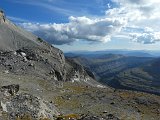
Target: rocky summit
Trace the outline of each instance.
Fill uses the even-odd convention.
[[[46,42],[41,38],[30,33],[17,26],[7,19],[3,11],[0,11],[0,86],[1,84],[0,93],[0,120],[132,120],[160,120],[160,97],[155,95],[141,92],[136,92],[124,90],[118,90],[101,84],[95,80],[95,75],[89,70],[85,68],[80,64],[76,63],[72,58],[65,58],[63,52]]]

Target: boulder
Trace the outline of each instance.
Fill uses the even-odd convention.
[[[59,113],[56,108],[52,103],[51,103],[44,100],[40,98],[27,93],[18,93],[19,89],[19,85],[9,85],[7,86],[2,86],[1,88],[0,97],[1,107],[0,112],[3,113],[5,112],[10,120],[14,120],[28,116],[32,119],[30,120],[38,120],[46,118],[50,120],[54,120],[57,115],[58,117]],[[3,115],[0,115],[0,119],[3,118]]]
[[[1,92],[5,93],[5,95],[11,95],[12,96],[16,94],[19,90],[19,85],[17,84],[18,85],[12,84],[14,85],[2,86],[1,88]]]

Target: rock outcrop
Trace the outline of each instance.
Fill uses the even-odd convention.
[[[66,79],[67,81],[78,82],[84,83],[90,86],[99,87],[105,88],[103,87],[106,87],[97,82],[95,80],[94,74],[90,71],[85,69],[83,66],[75,62],[73,62],[75,61],[69,58],[66,58],[66,65],[67,75],[67,79]]]
[[[5,113],[7,114],[7,118],[5,119],[14,120],[15,120],[19,118],[22,118],[27,115],[28,116],[33,120],[38,120],[42,119],[47,118],[51,120],[52,120],[59,114],[57,111],[57,110],[53,104],[43,100],[43,99],[34,96],[30,94],[24,93],[18,93],[19,87],[19,85],[10,85],[8,86],[2,86],[1,89],[0,96],[1,106],[1,110],[0,112],[3,113],[3,114],[0,115],[0,119],[4,119],[4,114]]]
[[[0,10],[0,23],[3,22],[5,22],[5,18],[6,20],[3,10]]]
[[[1,92],[5,93],[4,94],[4,96],[12,96],[16,94],[17,94],[17,93],[19,90],[19,85],[16,85],[12,84],[14,85],[2,86],[1,88]]]

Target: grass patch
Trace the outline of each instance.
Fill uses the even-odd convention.
[[[57,117],[57,120],[72,120],[79,119],[81,117],[79,115],[75,114],[69,114],[67,115],[62,115]]]
[[[37,39],[39,42],[43,42],[43,38],[42,40],[39,36]]]
[[[26,114],[24,116],[18,117],[17,116],[16,120],[32,120],[32,117],[30,115]]]

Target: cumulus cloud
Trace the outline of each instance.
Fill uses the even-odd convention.
[[[133,33],[129,35],[132,37],[132,41],[145,44],[152,44],[156,42],[160,41],[160,32],[155,32],[157,33],[141,33],[143,34],[139,33]]]
[[[107,16],[108,15],[117,16],[122,16],[129,20],[129,22],[131,21],[135,21],[135,20],[137,21],[147,19],[151,19],[156,18],[160,16],[160,12],[158,11],[160,11],[159,4],[160,6],[160,1],[156,0],[111,0],[114,2],[118,4],[119,6],[120,7],[113,8],[106,11]]]
[[[122,6],[124,7],[117,8],[113,8],[106,11],[106,16],[108,16],[112,18],[116,17],[121,18],[123,18],[127,20],[127,22],[132,22],[136,20],[137,21],[147,18],[145,17],[147,16],[143,16],[141,11],[137,10],[139,9],[133,9],[135,10],[128,8],[130,7],[125,6],[127,7]]]
[[[157,26],[159,26],[159,23],[154,21],[159,21],[160,19],[160,12],[159,4],[160,6],[160,1],[156,0],[111,0],[114,2],[118,4],[119,6],[120,7],[113,8],[106,11],[106,15],[110,16],[111,17],[121,17],[126,19],[127,20],[127,24],[125,28],[124,30],[123,28],[123,34],[127,35],[125,36],[127,36],[128,34],[132,41],[145,44],[152,44],[160,41],[160,36],[159,27],[157,30]],[[129,27],[131,26],[139,26],[137,27]]]
[[[140,30],[135,30],[130,33],[129,34],[132,40],[135,42],[146,44],[152,44],[156,42],[159,42],[160,40],[160,32],[154,32],[154,30],[150,28],[147,27],[143,29],[141,28],[136,28]]]
[[[74,41],[81,40],[93,41],[100,42],[106,42],[110,41],[111,37],[116,34],[116,33],[121,31],[122,27],[126,25],[126,23],[125,19],[119,18],[110,18],[96,19],[92,19],[85,17],[75,17],[71,16],[70,18],[69,16],[69,23],[59,24],[44,24],[34,23],[36,24],[30,23],[24,23],[20,25],[25,28],[46,40],[51,43],[59,45],[64,44],[68,44]]]
[[[69,21],[68,23],[56,24],[57,23],[50,24],[28,23],[21,23],[20,25],[30,31],[41,37],[51,43],[58,45],[65,44],[69,44],[75,41],[82,40],[84,40],[94,42],[107,42],[111,40],[113,38],[119,35],[120,36],[124,36],[124,38],[131,38],[132,41],[145,44],[152,44],[156,42],[160,41],[160,36],[159,27],[160,23],[156,21],[160,21],[160,9],[159,4],[160,6],[160,1],[156,0],[111,0],[118,5],[115,6],[117,7],[111,6],[109,3],[105,13],[107,13],[102,17],[97,17],[96,19],[85,17],[72,17],[74,16],[69,17]],[[139,26],[137,27],[132,27],[134,26]]]

